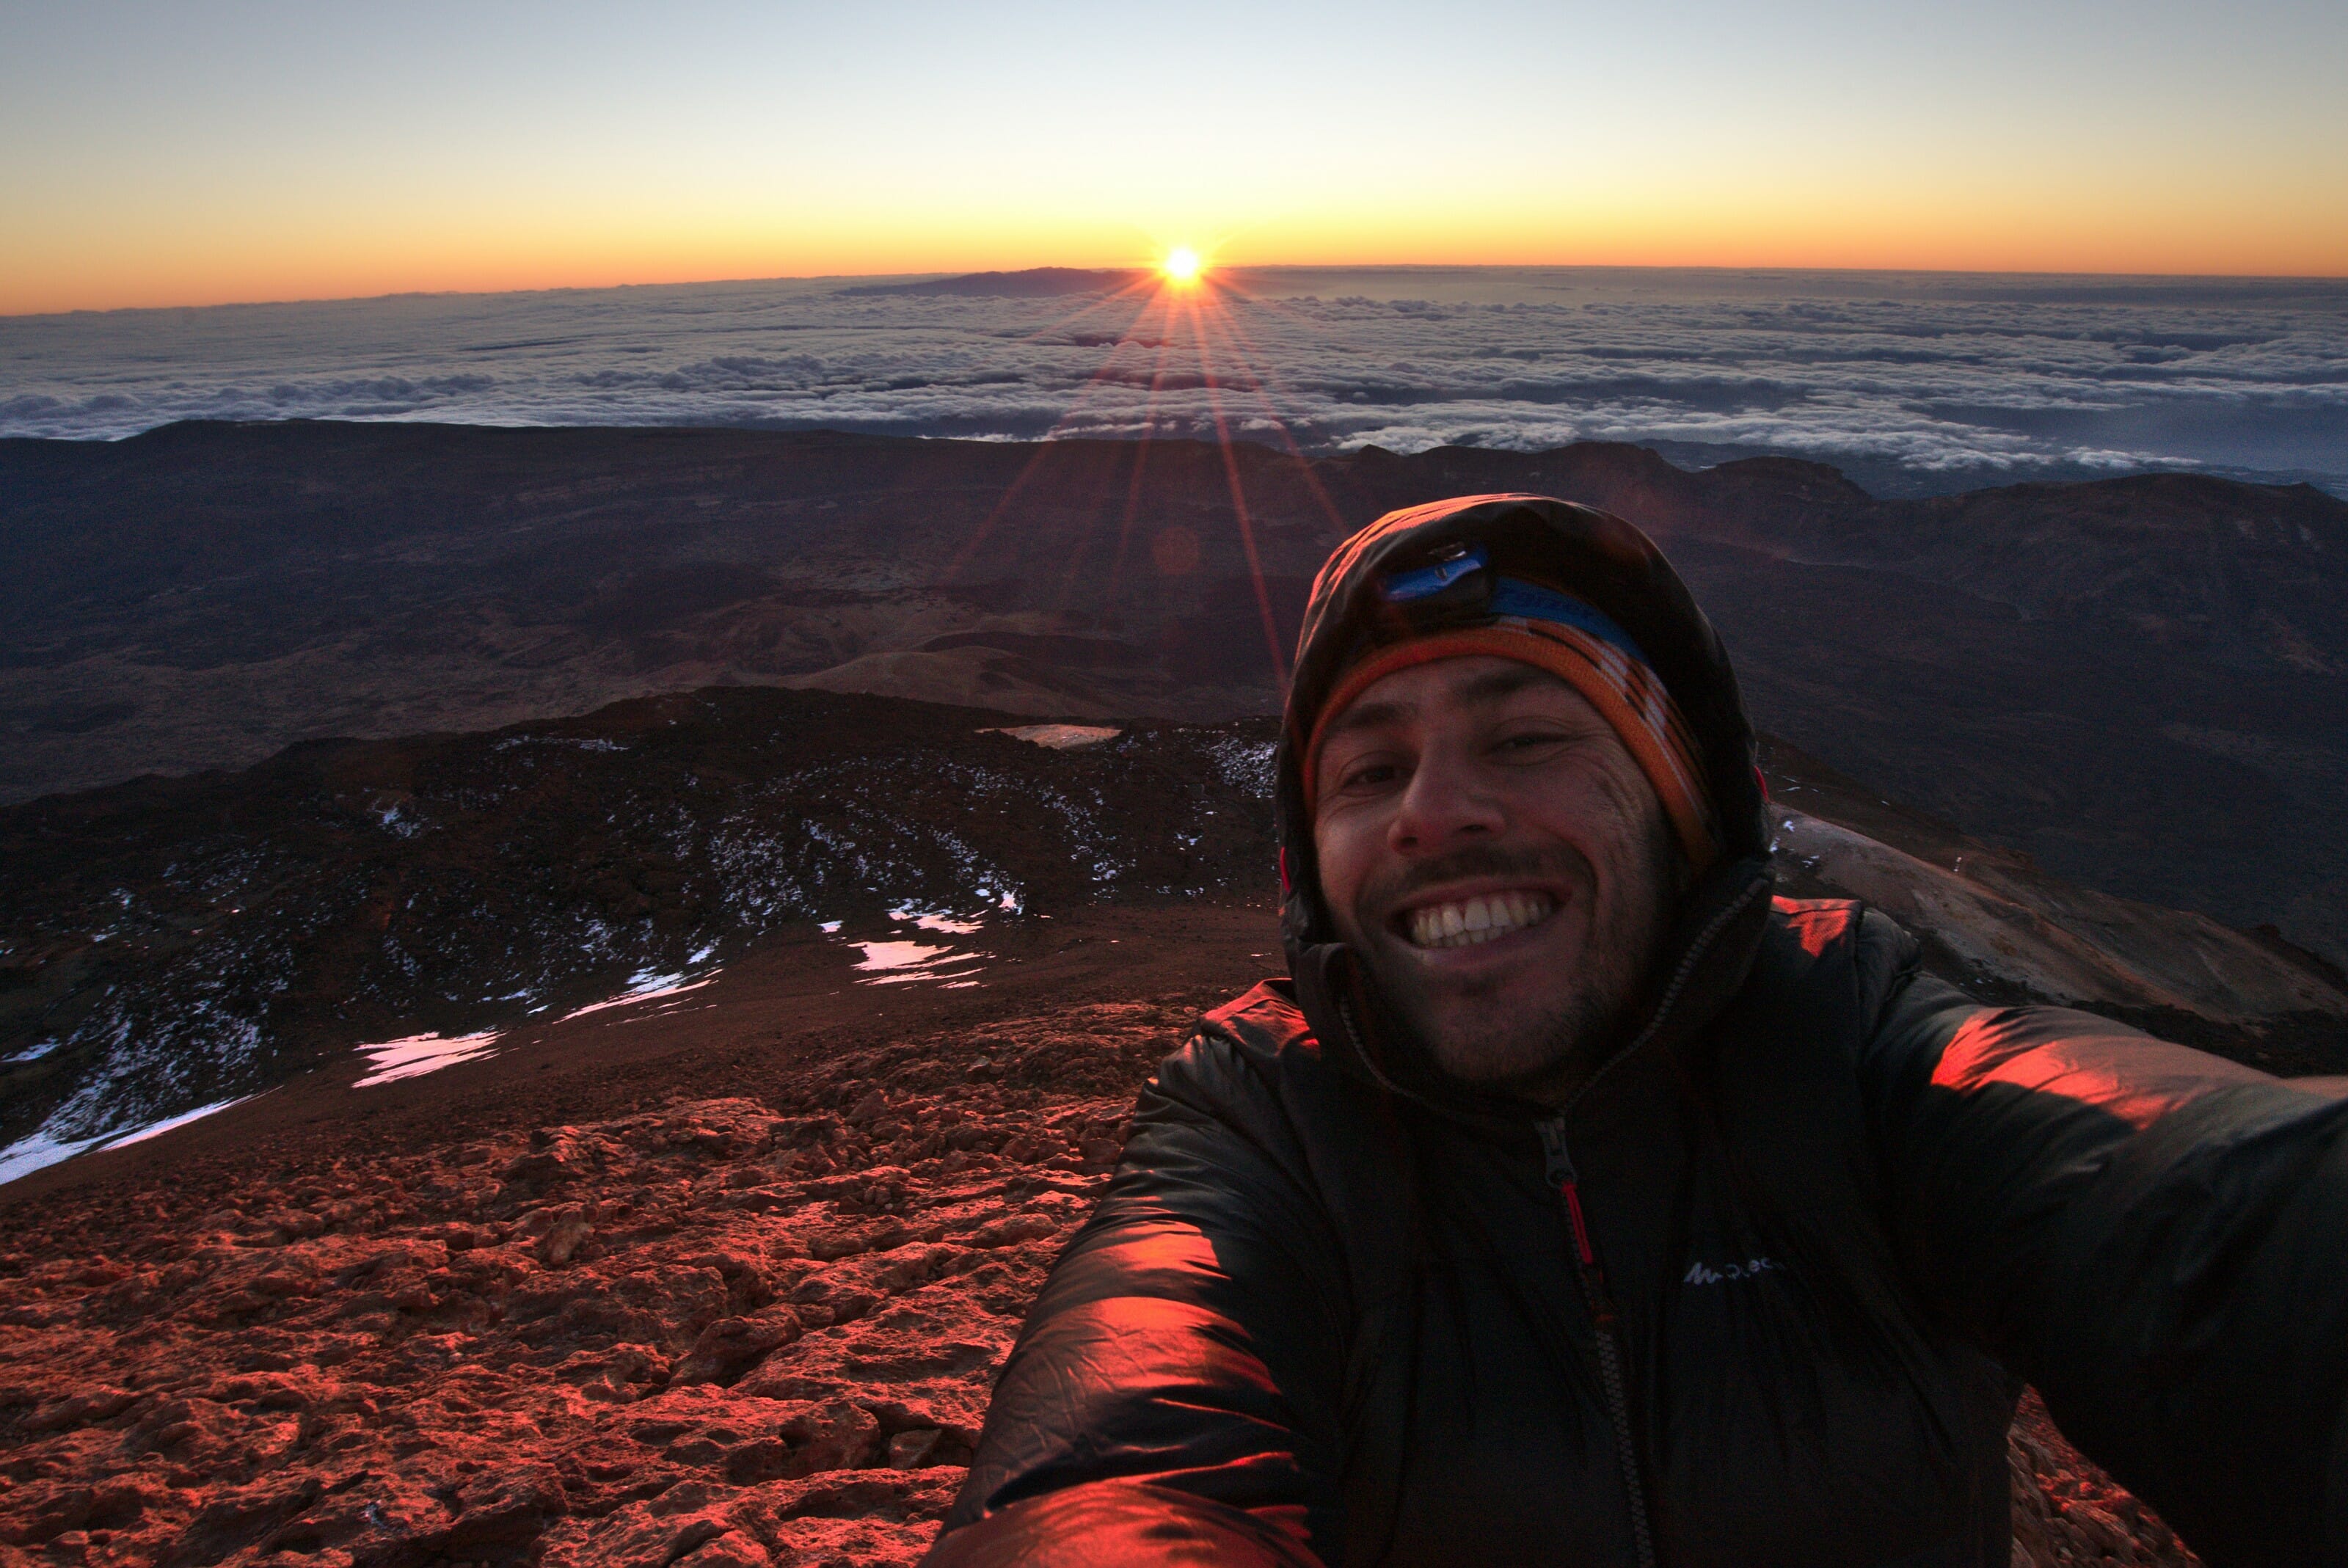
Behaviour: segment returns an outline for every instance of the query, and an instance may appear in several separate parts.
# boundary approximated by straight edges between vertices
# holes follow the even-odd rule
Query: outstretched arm
[[[1311,1542],[1335,1539],[1340,1393],[1347,1314],[1343,1258],[1275,1099],[1230,1043],[1204,1036],[1169,1060],[1143,1095],[1125,1159],[1097,1212],[1054,1268],[1001,1375],[968,1480],[928,1562],[935,1565],[1168,1563],[1317,1564]]]
[[[2210,1563],[2346,1562],[2348,1558],[2348,1087],[2340,1079],[2284,1081],[2085,1014],[2054,1008],[1984,1009],[1913,967],[1913,944],[1871,916],[1859,972],[1881,1007],[1861,1074],[1890,1188],[1893,1229],[1913,1275],[1971,1326],[2006,1366],[2038,1387],[2068,1437],[2155,1506]]]

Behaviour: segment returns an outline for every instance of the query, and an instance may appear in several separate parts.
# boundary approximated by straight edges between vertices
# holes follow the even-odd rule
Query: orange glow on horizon
[[[1186,287],[1199,281],[1203,272],[1203,263],[1195,249],[1183,244],[1169,251],[1160,264],[1160,271],[1169,283],[1179,287]]]
[[[403,293],[471,293],[1021,269],[1046,264],[1145,270],[1173,283],[1175,251],[1125,225],[1046,214],[936,211],[845,213],[798,223],[721,210],[589,214],[560,210],[413,213],[386,210],[329,224],[290,213],[240,222],[174,212],[110,213],[15,234],[0,279],[0,316],[76,310],[355,298]],[[1413,212],[1401,207],[1322,210],[1244,222],[1213,247],[1212,266],[1572,265],[2333,277],[2348,275],[2348,211],[2291,218],[2252,197],[2189,226],[2152,203],[1945,201],[1920,191],[1903,201],[1770,200],[1722,193],[1717,200],[1618,199],[1518,206],[1457,200]],[[1185,246],[1207,273],[1206,247]]]
[[[1171,284],[1170,253],[1191,249],[1210,290],[1254,267],[1510,265],[2348,277],[2348,97],[2337,92],[2343,8],[2281,0],[2248,24],[2223,7],[2172,7],[2154,25],[2119,26],[2095,8],[1704,5],[1666,25],[1633,7],[1483,6],[1434,26],[1333,19],[1313,7],[1251,7],[1241,49],[1223,22],[1112,6],[1071,27],[976,7],[938,7],[916,27],[890,7],[721,5],[698,26],[643,7],[592,7],[557,29],[501,6],[471,7],[459,47],[432,7],[311,6],[294,27],[273,6],[140,5],[136,27],[105,6],[31,6],[0,54],[0,315],[88,309],[1071,267],[1121,270]],[[1476,113],[1417,112],[1461,87]]]

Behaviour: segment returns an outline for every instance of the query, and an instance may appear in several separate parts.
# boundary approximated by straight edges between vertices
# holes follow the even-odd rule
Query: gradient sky
[[[0,313],[751,277],[1138,263],[1185,240],[1235,263],[1577,263],[2348,275],[2348,5],[2331,0],[2107,4],[1684,0],[1409,5],[696,4],[226,4],[195,0],[0,1]]]

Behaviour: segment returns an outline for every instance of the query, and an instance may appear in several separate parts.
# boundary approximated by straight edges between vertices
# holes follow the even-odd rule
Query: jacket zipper
[[[1622,1353],[1618,1330],[1620,1316],[1607,1289],[1603,1274],[1591,1242],[1574,1170],[1566,1145],[1563,1116],[1542,1119],[1538,1125],[1545,1150],[1547,1181],[1562,1198],[1572,1237],[1578,1282],[1593,1319],[1600,1371],[1616,1444],[1619,1468],[1627,1497],[1639,1568],[1653,1568],[1657,1561],[1632,1422]]]
[[[1716,913],[1684,953],[1644,1029],[1577,1088],[1560,1112],[1536,1122],[1544,1146],[1548,1183],[1560,1194],[1573,1238],[1577,1279],[1594,1322],[1600,1371],[1616,1442],[1619,1466],[1629,1501],[1639,1568],[1655,1568],[1657,1559],[1632,1422],[1622,1347],[1618,1332],[1619,1317],[1591,1243],[1565,1137],[1565,1113],[1618,1065],[1632,1057],[1658,1032],[1699,962],[1719,934],[1768,882],[1757,877],[1744,893]]]
[[[1560,1194],[1573,1236],[1577,1280],[1593,1318],[1601,1375],[1632,1524],[1638,1568],[1656,1568],[1657,1558],[1632,1423],[1622,1348],[1617,1330],[1619,1320],[1591,1240],[1564,1136],[1565,1116],[1605,1075],[1633,1056],[1658,1033],[1699,963],[1722,931],[1770,883],[1766,877],[1756,877],[1740,895],[1714,915],[1684,954],[1644,1028],[1574,1089],[1559,1112],[1536,1123],[1545,1148],[1548,1182]],[[1390,1094],[1412,1098],[1388,1079],[1369,1052],[1359,1047],[1365,1037],[1347,998],[1341,994],[1334,996],[1340,1018],[1356,1044],[1356,1055],[1375,1081]]]

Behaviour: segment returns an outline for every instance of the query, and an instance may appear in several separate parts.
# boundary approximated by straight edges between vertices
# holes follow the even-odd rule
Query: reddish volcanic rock
[[[326,1568],[420,1568],[465,1563],[714,1568],[913,1563],[960,1483],[996,1371],[1032,1296],[1116,1158],[1135,1088],[1170,1042],[1173,1014],[1139,1005],[1076,1006],[963,1033],[847,1051],[741,1096],[680,1097],[631,1114],[453,1140],[417,1156],[254,1158],[234,1205],[163,1169],[129,1199],[129,1222],[96,1228],[64,1205],[10,1218],[0,1274],[0,1563],[303,1563]],[[2014,1442],[2018,1564],[2191,1562],[2166,1531],[2068,1449],[2033,1405]]]
[[[425,1158],[278,1169],[236,1203],[179,1217],[166,1191],[152,1193],[152,1222],[109,1237],[105,1257],[47,1244],[38,1220],[20,1229],[0,1295],[0,1562],[253,1563],[290,1552],[314,1564],[903,1563],[920,1555],[960,1480],[998,1366],[1061,1237],[1082,1218],[1115,1150],[1135,1084],[1169,1044],[1164,1015],[1147,1007],[1082,1007],[1012,1030],[1013,1083],[972,1079],[962,1041],[901,1046],[839,1057],[775,1099],[681,1099],[643,1114],[451,1144]]]
[[[2198,1565],[2201,1561],[2154,1514],[2063,1439],[2035,1392],[2027,1392],[2009,1439],[2014,1536],[2013,1568],[2054,1568],[2055,1564],[2114,1563],[2146,1566]]]

